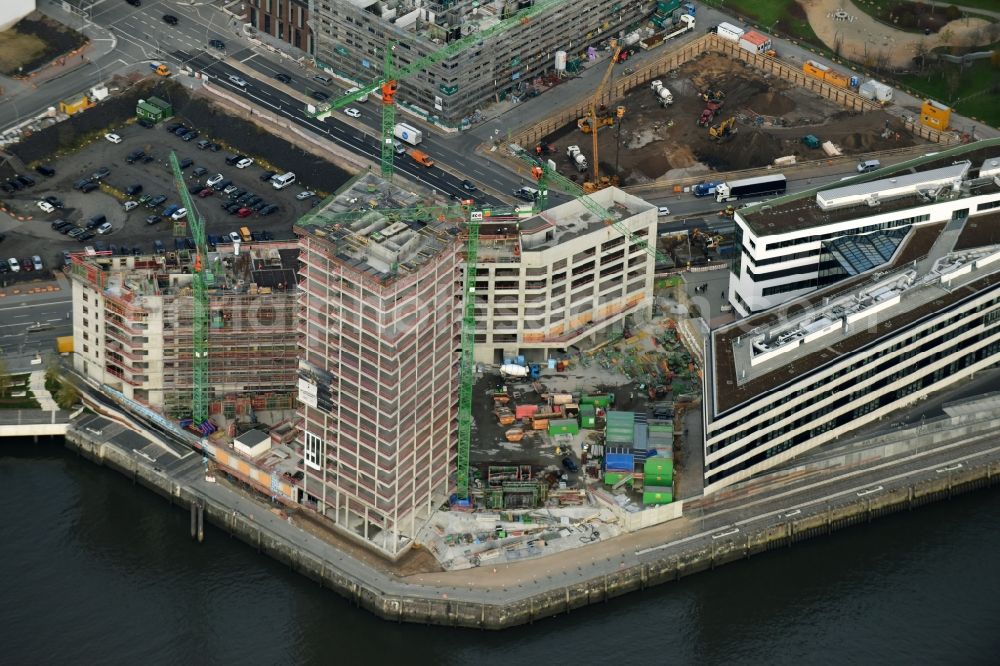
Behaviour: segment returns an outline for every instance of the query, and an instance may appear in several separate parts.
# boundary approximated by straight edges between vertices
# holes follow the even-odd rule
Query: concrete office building
[[[974,174],[968,174],[968,159],[958,165],[965,175],[983,175],[961,182],[945,196],[914,209],[899,207],[894,215],[946,217],[945,221],[915,223],[887,261],[795,300],[713,331],[707,344],[705,376],[705,489],[708,493],[773,468],[950,385],[1000,361],[1000,211],[1000,163],[992,174],[994,160],[988,157]],[[943,216],[936,207],[951,203],[962,205]],[[822,226],[811,233],[825,234]]]
[[[265,33],[311,55],[315,52],[310,16],[310,0],[244,0],[246,4],[246,16],[248,23],[260,32]]]
[[[617,188],[607,188],[589,196],[616,216],[618,222],[636,236],[630,241],[617,229],[601,220],[576,199],[519,222],[501,220],[481,225],[476,294],[477,318],[476,361],[487,363],[501,363],[503,359],[523,355],[531,361],[544,361],[551,355],[590,338],[632,314],[649,314],[653,295],[654,257],[639,244],[640,239],[655,248],[658,208]]]
[[[643,0],[602,1],[584,0],[563,3],[538,15],[529,22],[461,52],[407,78],[400,87],[399,102],[453,127],[483,107],[508,96],[521,94],[524,83],[541,74],[554,71],[556,51],[566,51],[571,58],[610,37],[624,37],[624,30],[634,28],[653,11],[654,3]],[[364,84],[375,80],[381,75],[385,42],[396,41],[395,59],[400,68],[461,38],[486,29],[532,4],[531,0],[501,0],[442,2],[435,0],[312,0],[313,32],[316,42],[316,62],[334,73]]]
[[[193,338],[192,255],[184,251],[161,255],[113,256],[107,253],[73,255],[71,271],[74,331],[74,369],[95,384],[107,386],[130,399],[174,419],[191,415],[193,381]],[[272,411],[279,417],[289,416],[294,404],[297,375],[297,348],[294,337],[297,294],[295,269],[298,251],[292,242],[245,245],[236,256],[231,245],[222,245],[208,257],[214,276],[209,288],[209,412],[219,425],[254,412]]]
[[[864,272],[891,259],[910,230],[986,211],[995,204],[996,196],[992,176],[1000,172],[996,163],[1000,156],[1000,142],[992,140],[971,144],[880,170],[803,195],[790,195],[735,211],[736,246],[743,249],[733,259],[729,285],[729,301],[740,317],[767,310],[820,288]]]
[[[36,9],[36,0],[4,0],[0,5],[0,31],[4,31],[13,26],[19,21]]]
[[[447,497],[455,462],[457,438],[458,361],[461,303],[460,219],[392,219],[366,205],[376,198],[381,209],[412,207],[422,200],[367,173],[325,207],[295,225],[301,248],[299,414],[301,431],[296,445],[303,458],[302,500],[341,529],[392,558],[405,553],[422,523]],[[365,210],[351,214],[357,205]]]

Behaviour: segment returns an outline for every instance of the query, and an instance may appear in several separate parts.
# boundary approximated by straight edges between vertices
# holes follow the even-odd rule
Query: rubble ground
[[[806,147],[801,138],[809,133],[823,141],[832,141],[846,154],[860,154],[910,146],[920,142],[903,129],[899,120],[882,111],[863,113],[850,112],[809,90],[767,74],[754,67],[717,53],[706,53],[661,78],[673,95],[674,103],[665,109],[657,104],[648,84],[630,90],[621,103],[627,108],[620,127],[608,126],[598,132],[601,175],[619,174],[623,185],[634,185],[666,177],[684,178],[703,174],[768,166],[780,157],[793,155],[800,160],[822,159],[823,151]],[[707,128],[696,123],[706,105],[699,94],[710,90],[724,92],[723,107],[711,125],[735,116],[737,133],[721,142],[711,138]],[[556,163],[565,174],[574,172],[565,150],[570,145],[578,145],[592,166],[592,138],[578,129],[575,122],[545,138],[557,146]]]

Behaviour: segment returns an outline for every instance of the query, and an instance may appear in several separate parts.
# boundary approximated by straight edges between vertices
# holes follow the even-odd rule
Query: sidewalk
[[[57,411],[59,408],[49,391],[45,386],[45,370],[33,370],[30,374],[29,387],[39,405],[41,410],[46,411]]]
[[[95,24],[73,12],[66,11],[61,3],[50,0],[38,0],[37,10],[49,17],[81,33],[88,38],[89,42],[78,56],[66,61],[66,65],[51,64],[32,76],[31,83],[37,85],[49,80],[59,78],[79,68],[95,61],[114,51],[117,46],[117,39],[111,30]]]

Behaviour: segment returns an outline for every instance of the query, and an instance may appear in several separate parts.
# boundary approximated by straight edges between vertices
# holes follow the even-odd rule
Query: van
[[[316,75],[312,78],[318,82],[325,86],[329,86],[333,80],[331,78],[325,75]]]
[[[857,171],[860,173],[867,173],[881,168],[880,160],[866,160],[861,162],[857,166]]]
[[[284,174],[273,176],[271,180],[272,186],[277,190],[283,189],[288,186],[296,182],[296,175],[292,172],[288,172]]]
[[[243,227],[239,228],[239,233],[241,237],[244,242],[250,242],[252,239],[252,235],[248,227]]]
[[[526,201],[532,202],[537,200],[539,193],[537,189],[525,186],[514,191],[514,195],[523,200]]]
[[[416,162],[428,168],[433,167],[434,165],[434,161],[428,154],[423,151],[415,149],[409,150],[409,156]]]

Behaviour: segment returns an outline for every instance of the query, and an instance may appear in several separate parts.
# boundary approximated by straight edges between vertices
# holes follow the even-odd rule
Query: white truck
[[[668,41],[694,29],[695,27],[695,19],[693,15],[688,14],[684,14],[679,17],[679,22],[675,30],[668,32],[664,37],[664,41]]]
[[[673,96],[667,87],[663,85],[662,81],[658,80],[654,80],[651,84],[651,89],[653,94],[662,106],[667,106],[673,104]]]
[[[720,37],[736,43],[738,43],[743,36],[745,31],[738,27],[727,22],[723,22],[718,25],[716,29],[716,33]]]
[[[399,123],[394,126],[393,136],[413,146],[418,145],[422,140],[422,131],[404,123]]]
[[[574,164],[578,172],[584,172],[588,170],[588,164],[585,156],[577,145],[572,145],[567,148],[567,156]]]

